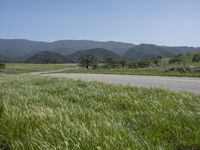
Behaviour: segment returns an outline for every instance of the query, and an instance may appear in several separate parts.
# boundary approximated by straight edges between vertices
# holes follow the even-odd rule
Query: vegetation
[[[0,75],[0,144],[0,149],[96,149],[189,149],[198,149],[200,145],[199,141],[200,137],[200,122],[199,118],[200,102],[200,97],[182,93],[175,93],[159,89],[149,89],[125,87],[93,82],[87,82],[76,80],[61,79],[42,77],[19,75]]]
[[[0,62],[0,70],[5,69],[6,65],[5,63],[1,62],[1,59]]]
[[[54,63],[54,64],[58,63],[62,63],[66,62],[65,59],[65,57],[57,53],[45,51],[41,51],[43,52],[40,52],[34,55],[27,59],[27,63],[36,63],[43,64]]]
[[[156,66],[160,66],[162,57],[160,56],[158,56],[151,59],[151,60]]]
[[[107,49],[99,48],[93,48],[95,49],[91,49],[85,50],[77,51],[67,56],[66,55],[66,60],[69,60],[70,59],[76,62],[79,62],[79,57],[80,59],[81,55],[91,55],[97,58],[99,62],[103,62],[107,59],[105,58],[111,57],[115,59],[119,59],[120,57],[121,56]]]
[[[195,54],[192,59],[193,62],[200,62],[200,54]]]
[[[99,66],[96,70],[82,70],[64,71],[67,73],[88,73],[107,74],[111,74],[138,75],[142,75],[163,76],[169,76],[190,77],[200,77],[200,63],[198,62],[193,62],[192,59],[199,53],[190,53],[192,54],[178,55],[172,58],[163,58],[159,56],[155,57],[150,60],[134,62],[129,62],[117,60],[110,57],[106,59],[105,63],[100,65]],[[176,63],[167,63],[173,60],[176,60]]]
[[[64,73],[83,73],[100,74],[112,74],[129,75],[142,75],[159,76],[169,76],[186,77],[200,77],[200,73],[198,72],[183,72],[166,70],[165,72],[164,70],[157,68],[138,68],[134,69],[128,68],[117,68],[115,69],[106,69],[84,70],[78,70],[64,71]]]
[[[118,68],[119,66],[119,61],[118,60],[111,57],[108,57],[105,61],[105,65],[102,67],[107,68]]]
[[[168,63],[171,64],[179,63],[178,64],[179,66],[182,61],[183,63],[183,59],[182,56],[184,55],[177,55],[177,56],[170,58]]]
[[[200,51],[200,48],[186,47],[175,47],[159,46],[151,44],[143,44],[137,45],[125,43],[117,42],[102,42],[83,40],[64,40],[52,42],[40,42],[25,40],[15,39],[17,40],[0,39],[0,55],[8,62],[20,62],[22,63],[27,62],[27,58],[31,64],[32,63],[32,59],[38,63],[45,63],[38,61],[38,56],[35,55],[39,54],[40,55],[43,50],[48,51],[51,58],[53,57],[57,61],[61,63],[63,62],[63,57],[67,57],[64,59],[64,63],[73,62],[78,62],[79,57],[86,54],[93,55],[98,58],[99,61],[104,61],[108,57],[112,57],[116,59],[122,58],[128,61],[142,61],[156,57],[156,56],[169,57],[175,56],[179,54],[186,54],[187,52],[191,52]],[[30,57],[34,56],[34,58]],[[54,56],[50,55],[53,54]]]
[[[125,58],[129,61],[141,61],[153,58],[158,56],[165,57],[170,57],[175,56],[179,54],[184,54],[188,52],[199,51],[199,48],[185,47],[175,47],[159,46],[151,44],[141,44],[136,46],[132,48],[131,48],[122,55],[124,59]]]
[[[176,66],[182,67],[180,66],[185,67],[193,67],[191,68],[198,67],[196,68],[200,67],[200,63],[198,62],[194,62],[193,59],[195,55],[200,55],[200,52],[196,52],[192,53],[188,53],[181,56],[180,56],[182,60],[178,65],[178,62],[170,64],[168,63],[171,58],[163,58],[161,61],[161,66],[163,66],[164,62],[166,63],[166,67],[170,68],[171,67],[178,67]]]
[[[117,42],[104,42],[85,40],[62,40],[51,42],[34,41],[18,39],[13,40],[7,39],[0,39],[0,55],[4,56],[7,60],[7,62],[13,62],[11,63],[22,62],[20,63],[26,62],[27,59],[32,56],[45,50],[45,51],[52,52],[60,54],[64,56],[69,55],[71,56],[71,54],[80,50],[82,51],[86,50],[91,49],[101,48],[109,50],[115,53],[120,55],[126,51],[130,48],[136,46],[133,44]],[[80,56],[76,59],[78,60]]]
[[[80,60],[79,58],[79,63],[80,67],[84,68],[89,69],[90,66],[92,69],[96,69],[98,64],[98,61],[96,57],[92,55],[81,55]]]
[[[50,71],[55,70],[60,70],[72,68],[76,68],[77,66],[77,64],[24,64],[8,63],[10,64],[6,64],[6,68],[4,70],[0,70],[0,73],[12,74],[16,74],[32,72]]]

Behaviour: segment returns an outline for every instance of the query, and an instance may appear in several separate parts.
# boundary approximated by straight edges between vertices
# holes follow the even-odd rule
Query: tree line
[[[103,63],[103,65],[101,65],[101,68],[109,69],[120,68],[144,68],[149,66],[153,63],[154,65],[159,66],[161,63],[161,58],[163,57],[157,57],[153,58],[150,60],[141,61],[135,62],[129,62],[123,59],[120,60],[112,58],[113,57],[108,57]],[[85,54],[87,55],[81,55],[81,57],[79,59],[79,66],[86,69],[90,69],[88,68],[94,69],[98,68],[99,64],[98,60],[95,56]]]
[[[168,62],[169,64],[173,64],[177,63],[178,65],[182,62],[184,62],[183,55],[184,54],[181,54],[177,55],[173,57],[171,59],[170,58]],[[192,57],[192,61],[193,63],[196,62],[200,62],[200,54],[196,54]]]

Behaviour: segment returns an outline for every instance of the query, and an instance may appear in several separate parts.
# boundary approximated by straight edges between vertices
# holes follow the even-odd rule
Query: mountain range
[[[7,62],[26,62],[43,63],[56,60],[60,63],[67,62],[73,62],[71,61],[77,62],[80,56],[85,54],[89,54],[93,55],[97,57],[99,61],[104,61],[108,57],[112,57],[116,59],[125,59],[129,61],[138,61],[143,60],[150,59],[157,56],[167,57],[174,56],[178,54],[191,53],[189,52],[200,51],[200,48],[181,46],[183,47],[175,47],[161,46],[150,44],[143,44],[137,45],[129,43],[116,42],[112,41],[104,42],[85,40],[61,40],[53,42],[32,41],[28,40],[18,39],[0,39],[0,58]]]

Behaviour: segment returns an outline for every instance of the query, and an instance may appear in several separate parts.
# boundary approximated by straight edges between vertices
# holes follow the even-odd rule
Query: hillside
[[[107,42],[103,42],[84,40],[63,40],[52,42],[32,41],[28,40],[16,39],[0,39],[0,56],[7,62],[26,62],[27,59],[36,54],[42,51],[46,51],[56,53],[58,54],[67,56],[73,54],[71,53],[78,52],[73,55],[78,55],[81,51],[90,50],[94,50],[98,48],[105,49],[117,54],[118,55],[122,55],[122,58],[126,59],[130,61],[135,61],[149,59],[156,56],[169,57],[182,53],[190,53],[196,51],[200,51],[200,48],[188,47],[174,47],[160,46],[149,44],[145,44],[137,45],[127,43],[115,42],[111,41]],[[107,55],[99,54],[99,53],[96,55],[100,55],[103,57],[99,57],[100,61],[106,59]],[[94,55],[95,55],[95,52],[89,52]],[[77,57],[74,56],[76,59],[77,61]],[[67,58],[67,62],[68,60],[70,58]],[[113,56],[116,57],[116,55]]]
[[[77,51],[89,49],[100,48],[107,49],[111,51],[120,55],[122,54],[132,47],[136,46],[133,44],[118,42],[111,41],[105,42],[94,41],[88,40],[59,40],[61,41],[57,41],[50,43],[49,43],[48,47],[48,51],[55,51],[56,48],[56,52],[61,54],[66,55],[74,52]]]
[[[43,52],[40,52],[34,55],[29,58],[28,58],[26,62],[31,63],[64,63],[64,56],[57,53],[45,51],[41,51]]]
[[[165,64],[169,67],[180,66],[193,67],[200,67],[200,62],[193,62],[192,60],[195,54],[196,54],[200,55],[200,51],[198,52],[187,53],[181,56],[181,57],[183,61],[182,62],[181,61],[179,66],[178,64],[178,63],[172,64],[167,64],[169,63]],[[170,57],[168,58],[164,58],[161,60],[162,64],[161,64],[163,67],[164,62],[168,62],[170,58]]]
[[[122,54],[130,48],[135,46],[134,44],[115,42],[109,41],[111,42],[103,42],[84,40],[63,40],[52,42],[48,42],[34,41],[19,39],[0,39],[0,55],[6,57],[7,61],[10,62],[22,62],[24,61],[31,56],[41,51],[48,51],[58,53],[64,55],[68,55],[76,51],[85,50],[85,49],[102,48],[107,49],[118,54]]]
[[[98,48],[94,48],[96,49],[90,49],[82,51],[78,51],[73,53],[72,54],[67,56],[67,58],[76,62],[78,61],[81,55],[86,55],[86,54],[95,56],[100,61],[105,61],[106,58],[111,57],[116,59],[120,59],[120,55],[117,54],[113,52],[106,49]]]
[[[126,52],[123,54],[123,58],[124,58],[130,61],[139,61],[141,60],[150,59],[157,56],[168,57],[174,56],[178,54],[182,54],[186,53],[200,50],[200,49],[195,48],[191,47],[173,47],[159,46],[151,44],[143,44],[136,46],[130,49]]]

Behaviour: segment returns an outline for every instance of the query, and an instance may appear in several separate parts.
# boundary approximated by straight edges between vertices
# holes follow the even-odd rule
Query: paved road
[[[72,74],[57,73],[53,74],[43,74],[43,76],[50,76],[63,78],[67,78],[80,79],[92,81],[94,80],[96,81],[100,81],[108,83],[126,85],[140,87],[154,87],[165,88],[174,91],[185,91],[200,95],[200,78],[180,77],[169,77],[151,76],[147,76],[127,75],[121,75],[101,74]]]

